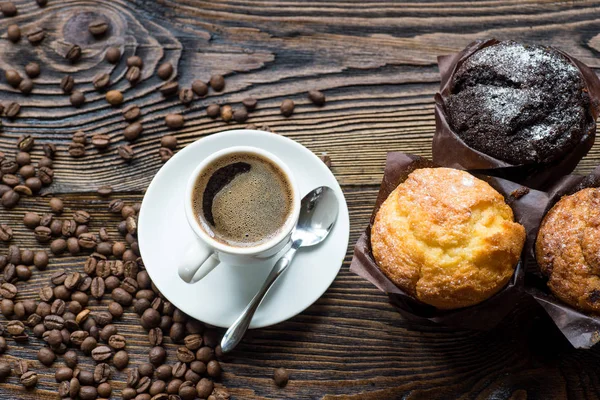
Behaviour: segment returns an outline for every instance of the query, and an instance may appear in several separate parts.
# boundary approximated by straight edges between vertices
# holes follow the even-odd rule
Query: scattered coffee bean
[[[210,77],[209,85],[216,91],[219,92],[223,90],[225,86],[225,81],[223,76],[221,75],[214,75]]]
[[[79,390],[79,398],[82,400],[96,400],[98,396],[97,388],[93,386],[82,386]]]
[[[92,145],[98,149],[103,150],[109,147],[110,143],[110,136],[109,136],[105,134],[95,134],[92,138],[91,143],[92,141]]]
[[[179,98],[182,104],[188,105],[189,104],[193,101],[193,93],[192,89],[186,88],[179,90]]]
[[[6,106],[5,111],[6,116],[10,118],[14,118],[19,114],[20,110],[21,107],[19,103],[13,102],[11,102]]]
[[[108,28],[108,23],[103,19],[95,19],[88,24],[88,29],[91,34],[95,36],[101,36],[103,35],[107,32]]]
[[[185,346],[190,350],[197,350],[202,346],[203,340],[201,335],[197,334],[193,334],[185,337],[184,340]]]
[[[79,107],[85,103],[85,96],[82,92],[78,90],[74,90],[71,94],[70,97],[70,101],[73,106],[78,107]]]
[[[110,82],[110,75],[107,73],[102,73],[94,77],[93,81],[92,81],[94,86],[97,90],[101,90],[106,88],[109,86]],[[107,99],[108,101],[108,96]]]
[[[165,80],[169,79],[173,73],[174,69],[172,64],[169,62],[165,62],[159,66],[157,70],[157,74],[160,79]]]
[[[149,355],[149,361],[155,366],[159,366],[157,365],[163,364],[166,358],[166,352],[164,348],[159,346],[155,346],[150,350]]]
[[[11,227],[5,224],[0,224],[0,241],[6,242],[10,242],[13,238],[13,231]]]
[[[71,156],[77,158],[79,158],[85,156],[85,145],[80,143],[73,142],[69,144],[69,146],[68,151]]]
[[[285,387],[287,384],[289,380],[289,375],[286,369],[282,368],[279,368],[275,369],[273,378],[278,387]]]
[[[33,85],[34,87],[32,80],[28,78],[26,78],[22,80],[19,85],[19,89],[22,93],[27,94],[31,93],[33,89]]]
[[[162,85],[159,89],[163,96],[167,97],[173,95],[177,93],[179,89],[179,86],[177,81],[171,81]]]
[[[210,347],[204,346],[199,349],[196,353],[196,359],[205,363],[206,364],[211,360],[212,360],[214,356],[214,352]]]
[[[15,88],[17,88],[18,87],[22,80],[22,78],[18,71],[17,71],[13,69],[9,69],[5,71],[5,77],[8,84]]]
[[[49,260],[48,256],[46,252],[42,250],[43,251],[36,251],[34,255],[34,264],[38,270],[43,270],[47,267]]]
[[[207,114],[210,118],[214,119],[218,118],[221,113],[221,110],[219,105],[215,104],[210,104],[207,108]]]
[[[121,288],[117,288],[112,291],[112,299],[123,306],[127,306],[131,305],[132,301],[132,296],[128,292]]]
[[[112,195],[113,190],[111,186],[105,185],[106,186],[102,186],[97,189],[97,193],[102,197],[106,197],[110,196],[111,193]]]
[[[63,253],[67,248],[67,244],[65,239],[59,238],[60,239],[56,239],[51,243],[50,248],[52,253],[56,255],[59,255]]]
[[[96,365],[93,375],[95,384],[98,384],[106,382],[111,378],[112,373],[111,369],[109,365],[105,363],[99,363],[101,364]]]
[[[43,29],[42,28],[38,26],[31,29],[27,35],[27,38],[31,44],[36,45],[40,43],[44,38],[45,37],[45,33]]]
[[[7,31],[7,36],[10,41],[14,43],[18,42],[20,40],[21,36],[21,31],[18,25],[14,24],[12,24],[8,26]]]
[[[221,114],[221,118],[226,122],[230,122],[232,120],[233,116],[233,111],[231,106],[229,105],[223,105],[220,110]]]
[[[51,349],[46,347],[42,347],[38,352],[38,353],[37,357],[40,362],[46,366],[48,366],[52,365],[56,358],[55,354]]]
[[[133,66],[137,67],[141,69],[143,66],[143,60],[138,56],[129,56],[126,61],[126,65],[129,67],[133,67]]]
[[[102,361],[108,360],[112,355],[112,350],[107,346],[101,345],[103,346],[98,346],[93,349],[91,353],[93,360],[97,362]]]
[[[55,374],[55,380],[58,382],[70,381],[73,377],[73,371],[71,368],[67,367],[60,367],[56,369]]]
[[[203,378],[197,383],[196,388],[198,397],[203,398],[208,398],[213,391],[214,387],[214,385],[212,381],[206,378]]]
[[[123,115],[125,119],[126,120],[130,122],[134,121],[140,117],[141,116],[141,112],[138,106],[134,105],[128,105],[123,111]]]
[[[246,110],[246,109],[241,108],[236,110],[235,110],[233,114],[233,118],[234,118],[236,122],[241,123],[245,122],[248,118],[248,113]]]
[[[111,314],[114,318],[119,318],[122,316],[124,311],[122,306],[116,302],[111,302],[108,307],[108,309]]]
[[[113,358],[113,363],[118,370],[123,370],[128,365],[129,361],[129,356],[127,352],[123,350],[117,352]]]
[[[177,358],[180,361],[184,363],[188,363],[192,362],[195,358],[195,356],[193,352],[187,348],[185,347],[179,347],[176,352]]]
[[[38,377],[36,372],[32,371],[28,371],[28,372],[23,373],[20,378],[20,381],[23,386],[27,388],[32,388],[36,386],[38,382]]]
[[[194,80],[191,87],[193,92],[197,95],[201,97],[205,97],[208,92],[208,85],[202,81],[200,80]]]
[[[124,100],[123,95],[119,90],[111,90],[106,93],[106,99],[108,103],[114,106],[122,104],[123,100]]]
[[[173,151],[170,149],[163,147],[162,146],[159,150],[159,154],[160,158],[163,163],[168,161],[173,155]]]
[[[80,59],[82,52],[82,48],[78,45],[74,44],[68,49],[66,55],[65,53],[65,58],[71,62],[75,62]]]
[[[323,93],[317,90],[310,90],[308,93],[308,97],[313,104],[320,107],[324,105],[326,101],[325,96]]]
[[[161,138],[161,146],[169,149],[174,150],[177,146],[177,139],[175,136],[171,135],[166,135]]]
[[[257,104],[257,99],[256,99],[252,97],[248,97],[243,100],[242,101],[243,106],[245,107],[247,111],[252,111],[256,108]]]
[[[5,17],[11,17],[16,15],[17,14],[17,10],[16,6],[13,2],[9,1],[0,4],[0,9],[2,13]]]
[[[25,327],[23,323],[23,322],[16,320],[18,321],[8,321],[7,325],[6,326],[6,331],[12,336],[17,336],[23,334]]]
[[[108,62],[112,64],[116,64],[120,60],[121,54],[120,49],[116,47],[109,47],[106,52],[105,54],[105,58]]]
[[[11,368],[9,363],[5,362],[0,362],[0,380],[4,380],[11,375]]]
[[[57,214],[61,214],[63,212],[64,208],[64,204],[62,200],[58,198],[54,197],[50,199],[49,204],[50,207],[53,212]]]
[[[132,123],[126,127],[123,133],[126,140],[131,141],[129,142],[134,141],[139,137],[143,130],[143,126],[138,122],[134,122]]]
[[[99,396],[106,399],[110,397],[112,393],[112,389],[111,385],[107,382],[105,382],[98,385],[97,390]]]
[[[284,99],[282,103],[280,108],[281,112],[285,117],[289,117],[293,114],[295,106],[294,102],[290,99]]]
[[[129,67],[126,73],[126,79],[132,83],[133,83],[137,82],[140,78],[141,77],[141,73],[140,68],[135,66],[130,66],[132,67]]]
[[[168,114],[165,118],[165,122],[168,128],[175,129],[181,128],[184,124],[184,117],[180,114]]]

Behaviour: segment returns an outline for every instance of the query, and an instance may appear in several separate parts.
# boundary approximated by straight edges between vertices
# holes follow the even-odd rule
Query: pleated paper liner
[[[546,284],[547,279],[543,277],[536,263],[532,262],[527,264],[525,283],[525,289],[543,308],[563,334],[574,347],[588,349],[600,341],[600,316],[581,311],[563,302],[552,294]],[[600,187],[600,167],[596,167],[592,173],[586,176],[580,175],[569,175],[564,177],[548,190],[548,202],[544,211],[544,215],[565,195],[570,195],[582,189]],[[535,242],[529,242],[526,251],[533,262],[534,258]]]
[[[463,51],[451,55],[438,57],[438,64],[441,76],[440,92],[435,96],[435,107],[436,129],[432,146],[433,161],[442,166],[466,170],[499,177],[513,181],[535,189],[544,189],[550,187],[557,178],[569,174],[574,170],[578,163],[590,150],[595,140],[596,126],[594,125],[575,148],[562,159],[551,163],[523,164],[517,165],[506,162],[485,154],[467,145],[452,129],[449,124],[445,109],[445,100],[450,94],[450,88],[453,76],[464,61],[475,52],[483,48],[499,43],[495,38],[471,43]],[[600,113],[600,81],[592,70],[578,60],[561,51],[557,50],[577,66],[582,76],[591,100],[592,114],[595,120]]]
[[[391,304],[407,319],[418,320],[425,320],[462,329],[489,330],[498,324],[511,310],[522,295],[522,290],[524,274],[523,261],[519,262],[509,283],[497,294],[477,305],[454,310],[440,310],[417,300],[399,288],[382,273],[377,266],[372,254],[370,240],[371,227],[379,207],[394,189],[407,178],[410,173],[419,168],[440,167],[432,162],[421,157],[397,152],[388,153],[385,170],[377,200],[369,224],[356,243],[350,270],[372,283],[381,291],[387,293]],[[513,210],[516,220],[525,227],[527,234],[526,247],[533,241],[547,203],[547,195],[543,192],[528,189],[519,184],[499,178],[475,174],[474,176],[487,182],[503,195]]]

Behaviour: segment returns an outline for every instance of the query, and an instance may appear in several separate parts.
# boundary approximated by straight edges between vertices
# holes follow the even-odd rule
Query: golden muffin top
[[[543,219],[536,242],[536,258],[542,273],[548,277],[548,286],[555,295],[565,302],[585,311],[600,312],[600,188],[587,188],[579,191],[572,195],[564,197],[556,203]]]
[[[474,305],[490,297],[504,287],[510,279],[519,260],[525,240],[525,228],[515,222],[512,210],[505,202],[503,196],[485,182],[464,171],[446,168],[424,168],[415,171],[389,195],[378,211],[371,232],[372,253],[381,271],[399,287],[419,300],[441,309],[452,309]]]

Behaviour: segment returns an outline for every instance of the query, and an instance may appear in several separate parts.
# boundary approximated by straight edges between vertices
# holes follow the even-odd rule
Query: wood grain
[[[559,398],[590,399],[600,397],[599,349],[573,351],[538,306],[527,299],[492,332],[471,332],[404,320],[388,303],[385,295],[348,270],[352,245],[368,222],[388,151],[403,151],[428,157],[434,129],[433,98],[439,83],[436,56],[457,51],[473,40],[492,36],[558,46],[596,69],[600,68],[600,1],[487,0],[483,1],[354,1],[232,0],[224,1],[174,0],[147,1],[137,0],[50,0],[46,8],[39,8],[33,0],[17,0],[18,16],[0,19],[0,68],[22,70],[27,61],[39,61],[43,68],[31,95],[24,96],[0,79],[1,102],[17,101],[24,106],[18,119],[1,121],[0,152],[15,153],[17,137],[29,133],[36,138],[33,160],[41,158],[41,144],[52,142],[60,148],[55,163],[55,182],[44,194],[60,194],[69,210],[86,209],[93,213],[92,230],[106,225],[116,239],[118,218],[106,211],[108,201],[93,194],[100,185],[110,184],[116,189],[114,196],[131,202],[140,201],[149,182],[162,164],[158,156],[159,138],[171,131],[163,124],[166,113],[183,113],[186,125],[176,132],[180,148],[202,137],[244,125],[207,118],[205,108],[211,103],[239,105],[242,99],[251,95],[260,101],[247,123],[264,125],[303,144],[317,154],[327,153],[332,157],[333,171],[344,189],[351,215],[351,239],[342,271],[324,296],[299,316],[272,327],[250,332],[237,351],[222,364],[225,372],[222,381],[234,398],[287,399],[544,399]],[[0,360],[29,359],[42,377],[36,391],[24,391],[14,375],[0,385],[0,398],[57,399],[53,368],[42,367],[35,359],[41,343],[33,338],[27,346],[9,342],[10,349]],[[165,99],[157,90],[163,82],[154,75],[158,65],[165,61],[173,62],[180,87],[189,87],[194,79],[206,80],[215,72],[226,76],[226,91],[207,95],[186,108],[175,98]],[[27,210],[48,212],[47,198],[24,199],[14,211],[1,210],[0,221],[14,227],[14,242],[23,248],[42,248],[20,221]],[[136,155],[132,164],[125,164],[116,153],[117,146],[124,144],[122,108],[135,103],[142,109],[144,133],[133,145]],[[117,326],[126,337],[133,367],[146,359],[149,345],[136,315],[129,311]],[[72,133],[80,128],[88,134],[105,133],[111,137],[110,149],[100,153],[88,144],[87,157],[77,160],[66,154]],[[57,268],[80,269],[84,258],[60,257],[44,272],[35,271],[31,281],[19,284],[19,298],[33,298]],[[103,71],[111,74],[111,87],[124,91],[125,104],[112,108],[92,86],[92,78]],[[18,23],[24,34],[39,23],[48,34],[40,46],[32,47],[24,38],[17,45],[8,41],[4,32],[9,24]],[[58,86],[66,73],[74,75],[77,88],[84,91],[88,102],[79,109],[73,108]],[[143,79],[133,87],[125,78],[125,56],[139,54],[144,60]],[[99,16],[110,20],[110,33],[98,41],[87,34],[87,22]],[[600,162],[600,145],[595,145],[576,171],[587,172]],[[292,376],[287,388],[277,388],[272,379],[273,368],[284,366]],[[73,65],[63,59],[67,46],[75,42],[84,48],[82,60]],[[307,99],[306,92],[316,87],[327,95],[327,106],[318,109]],[[117,66],[102,59],[107,46],[119,46],[125,55]],[[284,97],[293,99],[297,107],[291,119],[282,117],[278,108]],[[124,384],[124,373],[115,375],[113,397],[117,399]],[[168,344],[169,361],[174,361],[174,345]],[[93,367],[90,358],[80,357],[85,368]],[[6,244],[0,243],[0,253],[6,252]],[[91,306],[95,310],[105,307],[103,303]]]

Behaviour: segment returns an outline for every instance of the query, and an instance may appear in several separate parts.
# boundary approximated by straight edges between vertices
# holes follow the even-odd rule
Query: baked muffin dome
[[[514,221],[513,213],[500,194],[487,183],[463,171],[445,168],[424,168],[412,172],[405,181],[396,188],[382,204],[376,216],[371,233],[372,252],[379,268],[394,284],[417,299],[440,309],[452,309],[474,305],[490,297],[502,289],[510,279],[519,260],[525,239],[525,228]]]
[[[581,310],[600,313],[600,188],[588,188],[564,197],[556,203],[543,219],[538,235],[535,249],[537,261],[541,271],[548,279],[548,287],[559,299]]]
[[[534,45],[527,46],[513,41],[506,41],[480,49],[470,56],[457,69],[450,84],[450,93],[446,100],[446,111],[450,125],[459,137],[470,147],[501,160],[514,164],[548,163],[560,159],[576,147],[584,137],[595,129],[595,122],[591,108],[591,103],[584,80],[578,68],[565,56],[552,48]]]

